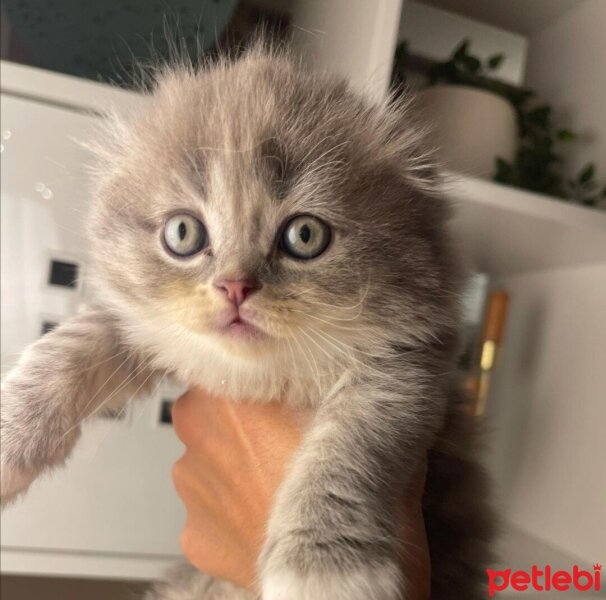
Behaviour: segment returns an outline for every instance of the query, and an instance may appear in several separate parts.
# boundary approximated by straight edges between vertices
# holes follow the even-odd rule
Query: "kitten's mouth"
[[[234,318],[223,328],[223,332],[232,337],[243,339],[256,339],[263,336],[263,332],[252,323],[244,319],[239,315]]]

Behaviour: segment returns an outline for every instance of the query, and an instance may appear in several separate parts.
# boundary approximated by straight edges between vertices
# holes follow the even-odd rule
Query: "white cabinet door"
[[[179,556],[179,534],[185,515],[171,484],[170,469],[182,449],[170,425],[159,423],[160,398],[175,396],[176,389],[164,388],[147,401],[129,408],[120,420],[100,419],[90,422],[68,465],[35,483],[26,497],[2,512],[2,570],[16,572],[41,572],[154,577],[165,560]],[[89,137],[99,118],[35,101],[2,95],[2,169],[1,192],[2,222],[2,367],[7,368],[23,348],[42,334],[44,323],[58,322],[75,311],[87,294],[83,286],[50,285],[51,261],[55,261],[59,281],[69,279],[71,269],[77,268],[80,274],[86,271],[86,245],[83,224],[90,196],[86,166],[93,159],[76,142]],[[120,571],[119,564],[148,557],[152,566],[132,573]]]

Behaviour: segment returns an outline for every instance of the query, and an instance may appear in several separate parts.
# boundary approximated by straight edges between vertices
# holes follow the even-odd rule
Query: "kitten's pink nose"
[[[261,285],[256,279],[250,278],[244,278],[242,279],[219,279],[214,283],[215,287],[226,294],[228,300],[236,306],[238,306],[243,303],[246,298],[259,289],[260,289]]]

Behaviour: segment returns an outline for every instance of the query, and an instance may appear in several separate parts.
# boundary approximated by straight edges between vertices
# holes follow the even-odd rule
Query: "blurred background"
[[[452,226],[473,275],[466,295],[460,364],[469,392],[469,410],[487,426],[485,461],[495,478],[504,527],[499,544],[500,566],[526,570],[533,564],[569,569],[575,563],[587,569],[606,560],[606,210],[606,1],[595,0],[1,0],[1,224],[2,374],[6,373],[24,347],[53,328],[86,301],[86,245],[81,226],[90,196],[87,170],[92,159],[78,142],[88,139],[109,109],[128,115],[146,103],[140,68],[185,51],[194,62],[245,48],[260,27],[289,42],[310,66],[338,73],[374,100],[416,91],[410,114],[427,122],[446,179],[445,190],[457,209]],[[182,451],[170,425],[170,405],[181,390],[165,383],[149,400],[88,424],[81,443],[66,469],[36,482],[26,499],[3,512],[1,535],[1,593],[3,600],[129,598],[180,557],[179,534],[185,514],[171,486],[170,468]],[[588,594],[560,592],[557,598],[587,598]]]

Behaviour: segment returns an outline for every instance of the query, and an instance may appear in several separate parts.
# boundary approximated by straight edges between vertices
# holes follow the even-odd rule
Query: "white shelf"
[[[142,96],[135,92],[104,83],[87,80],[77,77],[2,60],[0,64],[0,88],[4,94],[42,102],[46,105],[52,104],[81,112],[93,112],[103,113],[116,108],[122,110],[129,109],[140,105]]]
[[[465,255],[474,267],[495,276],[527,272],[550,268],[606,263],[606,212],[575,205],[545,196],[471,177],[449,173],[446,179],[446,192],[453,202],[456,210],[453,227],[460,240]]]
[[[28,575],[62,577],[69,577],[147,581],[158,580],[172,566],[184,560],[180,555],[161,557],[112,553],[105,554],[98,552],[89,553],[60,551],[54,549],[42,550],[34,550],[27,548],[20,548],[2,547],[2,575]]]

